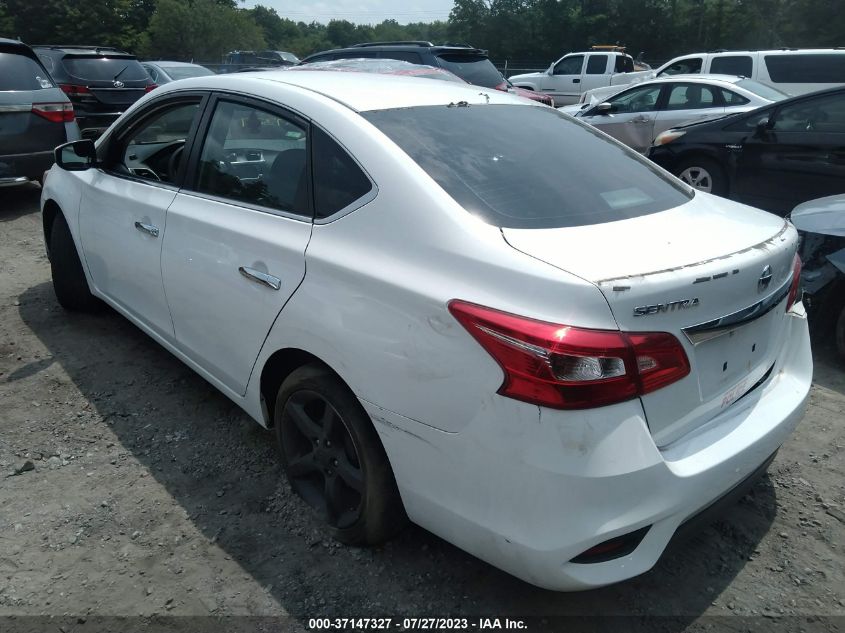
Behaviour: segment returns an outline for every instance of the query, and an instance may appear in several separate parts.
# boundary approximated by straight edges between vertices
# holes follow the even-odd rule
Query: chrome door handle
[[[156,226],[138,221],[134,223],[135,228],[139,230],[147,233],[153,237],[158,237],[160,232],[158,227]]]
[[[281,279],[271,275],[252,268],[242,266],[238,269],[241,275],[252,281],[265,285],[277,291],[281,288]]]
[[[651,121],[648,117],[638,117],[640,118],[631,119],[630,122],[633,123],[646,123]]]

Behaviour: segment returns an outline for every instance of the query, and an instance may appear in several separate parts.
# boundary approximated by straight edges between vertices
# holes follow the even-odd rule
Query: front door
[[[169,208],[167,232],[162,254],[162,271],[179,349],[234,393],[243,394],[259,350],[276,317],[305,276],[305,251],[312,231],[308,123],[292,113],[262,102],[226,96],[217,98],[212,107],[203,144],[198,144],[191,158],[191,175]]]
[[[565,105],[577,102],[582,91],[581,86],[585,55],[567,55],[553,66],[552,72],[542,83],[542,90],[554,97],[556,105]]]
[[[201,96],[191,96],[148,107],[132,119],[109,141],[103,167],[79,174],[85,180],[80,207],[80,232],[85,262],[97,289],[124,311],[164,338],[173,339],[173,329],[162,282],[160,262],[168,208],[176,196],[180,168],[184,157],[184,147],[199,119]]]
[[[657,108],[662,87],[661,85],[650,85],[631,88],[606,100],[611,106],[610,111],[600,112],[596,106],[582,118],[587,122],[639,152],[645,152],[649,147],[654,137],[654,126],[657,114]]]
[[[827,95],[819,97],[811,97],[779,108],[773,116],[767,131],[753,135],[743,143],[737,166],[736,198],[783,215],[799,203],[816,198],[845,193],[845,109],[841,95]]]

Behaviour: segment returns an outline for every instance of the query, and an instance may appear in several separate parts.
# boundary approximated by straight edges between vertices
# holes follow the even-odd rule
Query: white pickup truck
[[[553,97],[557,105],[566,105],[578,102],[582,93],[596,88],[613,85],[625,85],[637,81],[653,78],[655,74],[654,70],[635,71],[633,57],[618,51],[587,51],[567,54],[555,62],[544,72],[522,74],[509,77],[510,82],[517,87],[545,93]]]

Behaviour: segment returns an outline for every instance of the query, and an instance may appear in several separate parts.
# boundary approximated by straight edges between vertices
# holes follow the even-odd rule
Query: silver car
[[[207,76],[215,74],[206,67],[197,64],[173,61],[156,61],[154,62],[143,62],[142,65],[156,84],[160,85],[168,83],[172,81],[194,77]]]
[[[787,98],[786,94],[764,84],[738,76],[718,75],[676,76],[657,79],[632,85],[608,97],[603,95],[578,107],[570,106],[563,110],[616,138],[639,152],[644,153],[657,135],[664,131],[685,123],[748,111]]]

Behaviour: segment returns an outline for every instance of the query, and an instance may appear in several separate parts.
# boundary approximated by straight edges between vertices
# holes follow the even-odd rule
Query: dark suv
[[[53,164],[54,156],[53,151],[56,146],[79,138],[79,130],[74,119],[73,107],[67,97],[55,84],[32,50],[22,42],[0,38],[0,187],[42,180],[43,174]]]
[[[304,59],[302,63],[357,58],[383,58],[400,60],[412,63],[444,68],[471,84],[513,93],[549,105],[554,105],[552,98],[545,94],[516,88],[500,73],[489,59],[486,51],[466,45],[456,44],[435,45],[426,41],[406,41],[402,42],[378,42],[357,44],[349,47],[316,53]]]
[[[76,46],[34,46],[33,48],[58,85],[71,99],[83,137],[96,138],[121,114],[132,104],[156,86],[134,55],[108,47]]]

